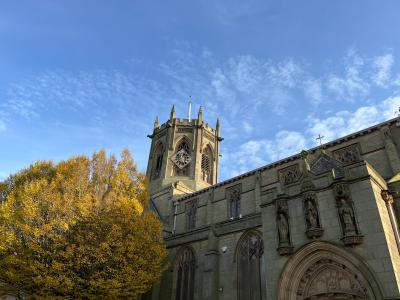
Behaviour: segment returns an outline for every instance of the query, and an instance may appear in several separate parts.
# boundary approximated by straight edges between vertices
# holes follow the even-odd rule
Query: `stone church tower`
[[[149,187],[152,203],[157,209],[163,219],[168,218],[171,212],[171,208],[174,198],[183,194],[191,193],[208,187],[217,183],[218,173],[219,147],[219,142],[221,141],[219,120],[217,120],[215,129],[207,123],[203,121],[202,108],[199,108],[197,119],[180,119],[176,117],[175,107],[173,106],[170,114],[170,118],[166,123],[159,125],[157,116],[154,125],[153,133],[147,137],[151,138],[151,145],[146,176],[149,180]],[[168,200],[164,199],[166,195]]]
[[[219,122],[213,129],[203,121],[201,108],[195,120],[176,118],[173,107],[170,119],[161,126],[155,120],[147,172],[152,209],[157,213],[164,226],[164,237],[169,253],[169,266],[158,283],[140,300],[331,300],[400,300],[400,120],[393,119],[286,158],[221,182],[217,182],[220,134]]]

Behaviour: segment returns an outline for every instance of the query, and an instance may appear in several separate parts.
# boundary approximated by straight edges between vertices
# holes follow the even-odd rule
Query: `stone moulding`
[[[341,239],[343,243],[347,246],[353,246],[358,245],[363,243],[363,236],[361,235],[355,235],[351,236],[346,236]]]
[[[278,253],[282,256],[286,256],[292,254],[293,252],[294,247],[290,246],[281,246],[277,248]]]
[[[321,237],[323,235],[324,229],[320,228],[311,228],[306,231],[306,236],[310,239],[315,239]]]

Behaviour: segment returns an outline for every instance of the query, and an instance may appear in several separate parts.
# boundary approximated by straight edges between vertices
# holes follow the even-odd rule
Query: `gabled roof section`
[[[332,157],[328,156],[323,150],[320,155],[316,158],[311,167],[311,172],[315,175],[319,175],[328,172],[334,171],[337,177],[342,177],[344,176],[344,172],[341,163]]]

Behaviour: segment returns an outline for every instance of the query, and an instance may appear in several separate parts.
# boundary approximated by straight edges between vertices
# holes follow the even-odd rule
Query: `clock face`
[[[190,155],[183,149],[181,149],[171,157],[171,159],[179,169],[183,169],[185,167],[190,163],[191,159]]]

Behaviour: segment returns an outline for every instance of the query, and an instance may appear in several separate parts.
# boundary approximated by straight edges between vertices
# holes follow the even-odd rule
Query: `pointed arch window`
[[[212,152],[210,148],[211,147],[206,147],[203,151],[201,163],[202,180],[210,184],[214,183],[213,182],[213,163]]]
[[[237,263],[238,289],[238,300],[245,300],[249,299],[254,300],[262,300],[261,281],[261,262],[264,248],[263,247],[263,242],[259,234],[253,231],[251,231],[244,234],[239,241],[237,247],[236,259]]]
[[[189,174],[190,156],[190,145],[188,141],[184,138],[179,142],[179,143],[176,148],[174,157],[175,161],[174,170],[174,175],[177,176],[188,176]],[[179,166],[177,164],[178,162]]]
[[[231,219],[237,218],[241,217],[241,187],[242,186],[238,185],[226,190],[226,195],[228,202],[228,217]]]
[[[163,161],[164,148],[162,144],[160,144],[162,143],[158,144],[154,153],[155,154],[154,157],[155,159],[153,165],[152,179],[156,179],[160,177]]]
[[[194,296],[194,287],[195,265],[195,258],[193,250],[189,247],[182,247],[178,253],[174,265],[174,283],[173,287],[172,300],[193,300]]]

